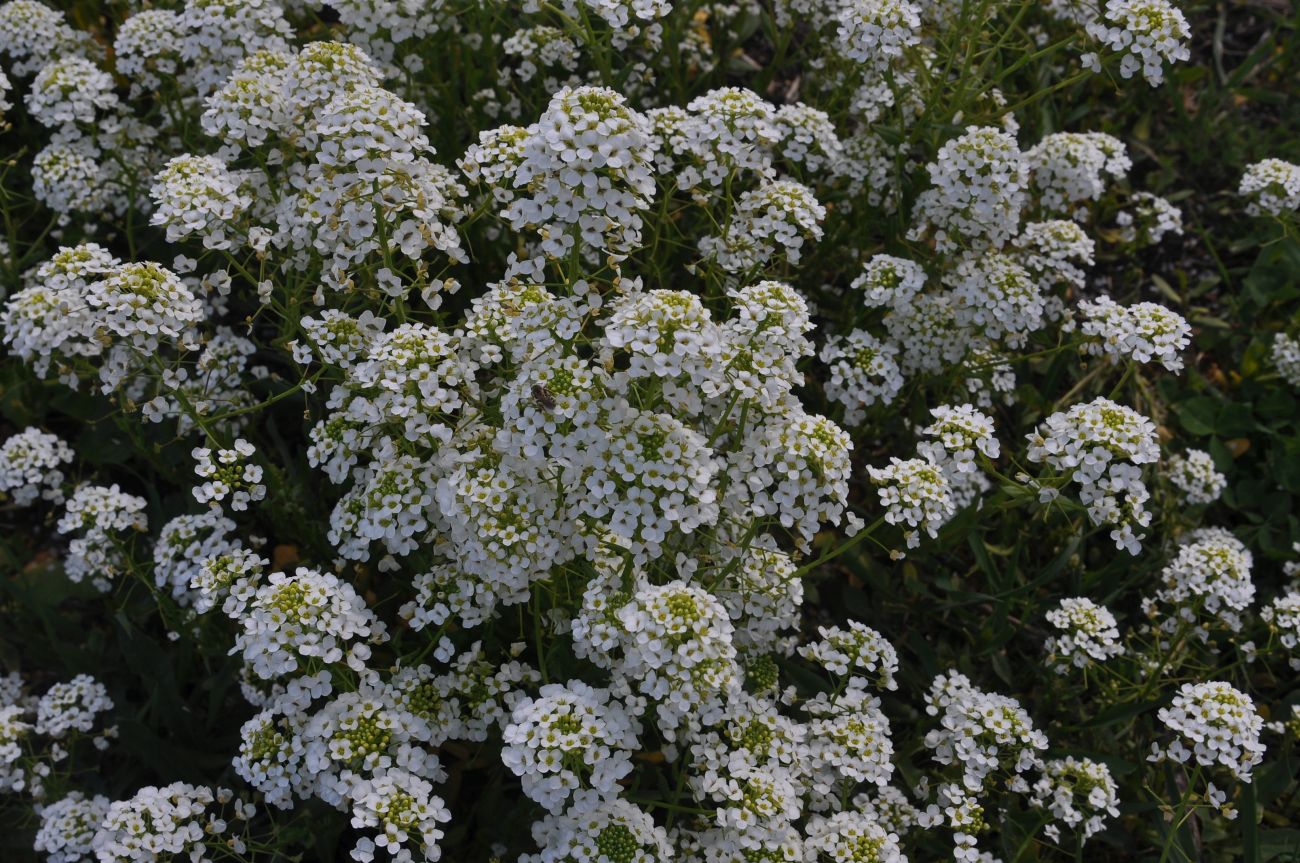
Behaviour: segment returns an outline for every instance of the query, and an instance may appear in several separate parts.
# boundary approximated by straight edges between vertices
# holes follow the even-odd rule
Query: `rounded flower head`
[[[1169,706],[1160,709],[1157,714],[1161,722],[1178,735],[1178,739],[1162,754],[1181,762],[1192,756],[1198,764],[1206,767],[1223,766],[1244,782],[1250,781],[1252,768],[1261,762],[1266,748],[1259,741],[1264,719],[1257,713],[1251,698],[1225,682],[1184,683]]]

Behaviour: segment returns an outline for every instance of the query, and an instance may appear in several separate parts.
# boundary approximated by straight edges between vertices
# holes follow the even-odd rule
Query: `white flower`
[[[46,126],[55,127],[73,124],[93,124],[99,112],[114,110],[118,103],[112,78],[83,57],[70,55],[50,63],[42,68],[35,78],[26,97],[26,105],[34,119]]]
[[[1047,612],[1046,620],[1061,633],[1049,636],[1044,644],[1052,669],[1064,675],[1071,667],[1085,668],[1094,662],[1103,662],[1124,652],[1115,618],[1109,610],[1083,597],[1069,597],[1061,600],[1056,607]]]
[[[1253,601],[1256,590],[1251,578],[1254,557],[1243,544],[1225,531],[1215,531],[1192,537],[1190,541],[1180,547],[1176,556],[1160,573],[1161,588],[1156,592],[1156,599],[1175,606],[1181,618],[1191,620],[1202,610],[1220,619],[1234,631],[1240,627],[1239,613],[1245,611]]]
[[[93,731],[98,715],[113,709],[115,703],[108,697],[106,687],[90,675],[82,674],[65,683],[56,683],[37,701],[35,731],[56,739],[64,737],[70,732],[88,733]]]
[[[856,620],[849,620],[847,629],[836,626],[817,628],[822,639],[799,647],[800,655],[821,665],[833,674],[857,678],[866,677],[869,683],[891,691],[898,688],[895,678],[899,665],[898,656],[893,646],[877,631]]]
[[[828,340],[819,354],[819,359],[828,366],[830,375],[823,383],[827,397],[845,406],[844,421],[847,426],[858,426],[866,417],[866,408],[876,404],[888,405],[896,398],[905,382],[897,361],[898,349],[894,344],[881,340],[864,330],[853,330],[845,336],[835,336]]]
[[[629,863],[666,863],[676,856],[667,833],[644,809],[622,798],[609,799],[589,792],[578,792],[572,805],[562,814],[548,814],[533,823],[532,830],[534,840],[541,850],[536,854],[525,854],[520,857],[520,863],[548,863],[559,860],[622,861]]]
[[[1217,500],[1227,486],[1227,477],[1217,470],[1212,456],[1206,451],[1195,449],[1188,449],[1183,455],[1175,454],[1167,458],[1166,473],[1171,483],[1180,491],[1184,503],[1192,505],[1204,505],[1212,503]]]
[[[152,224],[166,227],[168,240],[172,242],[194,234],[199,234],[206,248],[223,249],[230,247],[232,228],[237,232],[236,220],[251,204],[251,199],[240,191],[238,179],[230,173],[225,163],[215,156],[182,155],[171,159],[157,177],[150,194],[157,207],[151,219]]]
[[[862,271],[852,282],[851,287],[864,292],[864,302],[867,306],[893,308],[903,307],[924,288],[927,276],[924,268],[916,262],[883,254],[872,256]]]
[[[1246,209],[1249,214],[1258,216],[1265,214],[1280,218],[1291,214],[1300,209],[1300,166],[1279,159],[1271,158],[1249,165],[1241,179],[1238,194],[1250,199]]]
[[[1173,63],[1190,59],[1190,30],[1182,12],[1166,0],[1107,0],[1102,18],[1087,25],[1088,34],[1109,49],[1121,55],[1120,74],[1127,79],[1140,71],[1151,86],[1158,86],[1163,80],[1165,63]]]
[[[939,529],[957,511],[951,493],[951,484],[943,468],[926,458],[902,459],[891,457],[889,466],[884,468],[867,467],[872,484],[876,486],[879,499],[885,510],[884,518],[889,524],[905,525],[904,534],[908,548],[919,546],[919,533],[916,528],[922,529],[932,538],[937,537]]]
[[[1104,829],[1105,816],[1119,817],[1117,786],[1107,765],[1087,758],[1076,759],[1070,756],[1063,759],[1048,760],[1043,767],[1044,775],[1034,784],[1031,805],[1045,809],[1071,829],[1079,831],[1081,839],[1085,840]]]
[[[74,453],[70,446],[56,435],[42,431],[33,426],[6,439],[0,446],[0,492],[10,495],[19,506],[29,506],[39,498],[58,504],[63,502],[64,467],[74,461]]]
[[[906,48],[919,43],[921,22],[918,7],[907,0],[849,0],[841,5],[838,17],[839,27],[837,36],[844,57],[882,70],[902,56]]]
[[[1250,698],[1227,683],[1226,682],[1184,683],[1169,706],[1159,710],[1157,716],[1164,725],[1179,735],[1179,739],[1192,747],[1191,754],[1198,764],[1207,767],[1224,766],[1243,782],[1250,782],[1252,768],[1262,762],[1265,747],[1259,742],[1263,721]],[[1176,758],[1177,754],[1170,751],[1167,756]]]
[[[294,574],[271,573],[264,584],[258,587],[247,608],[240,616],[242,631],[237,637],[232,652],[241,652],[256,674],[266,680],[293,673],[304,667],[345,662],[355,670],[362,668],[370,653],[368,643],[386,641],[385,627],[351,586],[334,576],[300,566]]]
[[[249,503],[264,499],[267,487],[262,483],[263,473],[262,466],[250,462],[256,451],[252,444],[240,438],[235,440],[230,449],[220,448],[215,451],[208,448],[195,448],[190,455],[196,460],[195,473],[203,482],[193,488],[193,495],[198,502],[218,510],[228,498],[231,510],[237,512],[247,510]]]
[[[967,127],[964,134],[945,143],[927,169],[933,186],[918,197],[913,215],[914,227],[910,236],[919,238],[933,228],[938,251],[947,252],[969,245],[978,248],[1001,245],[1016,234],[1029,183],[1029,161],[1021,152],[1012,136],[996,128]]]
[[[79,863],[93,859],[93,841],[99,825],[108,814],[111,800],[103,796],[85,797],[81,792],[73,791],[60,800],[40,808],[40,827],[36,835],[33,847],[35,851],[42,853],[50,863]]]
[[[353,794],[351,823],[353,828],[379,831],[375,838],[360,838],[351,856],[355,860],[368,862],[372,857],[371,849],[376,846],[386,850],[390,859],[398,863],[412,863],[416,861],[437,861],[442,857],[438,842],[444,835],[440,825],[452,819],[442,799],[432,793],[432,785],[421,777],[399,770],[391,770],[362,784]]]
[[[243,845],[219,810],[220,804],[231,799],[231,791],[177,782],[164,787],[143,787],[130,798],[112,803],[93,840],[94,851],[100,863],[151,863],[162,856],[187,857],[194,861],[208,861],[208,843],[231,843],[234,850],[242,849]],[[239,819],[242,808],[235,806],[234,817]]]
[[[1095,300],[1080,302],[1079,309],[1084,318],[1080,325],[1080,332],[1094,340],[1083,346],[1088,353],[1108,356],[1116,360],[1130,360],[1142,363],[1158,361],[1171,371],[1180,371],[1184,365],[1179,352],[1189,345],[1191,338],[1191,328],[1182,316],[1158,304],[1145,302],[1125,307],[1102,295]]]
[[[593,688],[577,679],[565,683],[542,686],[536,699],[526,698],[517,702],[503,731],[502,760],[509,769],[522,779],[524,793],[554,814],[558,814],[571,795],[578,789],[587,788],[607,798],[618,796],[619,790],[617,783],[632,771],[631,753],[638,748],[639,725],[626,707],[611,698],[608,691]]]

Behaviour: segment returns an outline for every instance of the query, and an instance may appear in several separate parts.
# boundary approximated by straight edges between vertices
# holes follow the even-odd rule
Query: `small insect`
[[[533,398],[541,408],[549,412],[555,409],[556,404],[554,395],[543,385],[533,385],[531,393]]]

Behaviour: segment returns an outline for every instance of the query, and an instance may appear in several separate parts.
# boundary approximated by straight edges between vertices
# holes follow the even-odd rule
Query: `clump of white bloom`
[[[228,499],[231,511],[245,511],[250,503],[262,500],[266,493],[266,486],[262,483],[263,471],[261,466],[250,462],[256,451],[253,445],[242,439],[236,439],[230,449],[220,448],[214,451],[206,447],[195,448],[190,455],[196,460],[195,473],[202,482],[193,489],[194,498],[199,502],[218,510]]]
[[[812,859],[827,860],[836,863],[903,863],[904,859],[897,835],[887,830],[868,814],[847,811],[836,813],[828,817],[820,816],[812,820],[807,827],[807,848],[818,856]]]
[[[561,814],[548,814],[533,824],[532,831],[534,840],[541,850],[536,854],[525,854],[520,857],[520,863],[548,863],[561,860],[624,861],[631,863],[649,863],[674,859],[674,849],[664,828],[658,825],[644,808],[621,798],[608,799],[589,792],[578,792],[573,804]]]
[[[1095,663],[1104,662],[1125,652],[1115,618],[1108,609],[1084,597],[1063,598],[1056,607],[1046,613],[1046,620],[1060,633],[1049,636],[1044,644],[1050,666],[1059,674],[1065,674],[1072,668],[1086,668]]]
[[[851,288],[863,291],[865,306],[890,308],[904,306],[924,288],[926,280],[926,270],[916,262],[888,255],[880,254],[872,257],[863,270],[852,282]]]
[[[63,502],[64,468],[74,461],[74,453],[70,446],[57,436],[34,427],[30,427],[8,438],[0,446],[0,492],[11,496],[18,506],[29,506],[39,498],[58,504]]]
[[[818,202],[811,188],[792,180],[776,180],[740,195],[730,222],[722,236],[702,236],[699,246],[707,258],[715,259],[720,267],[729,272],[738,273],[768,264],[779,252],[784,252],[785,261],[792,266],[799,263],[805,242],[820,240],[823,232],[820,224],[826,215],[826,209]]]
[[[1104,48],[1121,56],[1119,70],[1122,77],[1127,79],[1140,71],[1151,86],[1157,86],[1163,81],[1165,65],[1190,59],[1190,30],[1182,12],[1167,0],[1108,0],[1101,18],[1086,25],[1088,34],[1101,43]],[[1085,57],[1085,65],[1097,68],[1096,54]]]
[[[165,81],[174,79],[180,67],[180,45],[183,34],[182,19],[177,12],[167,9],[143,9],[132,14],[118,27],[113,44],[113,53],[116,71],[131,80],[132,96],[159,89]]]
[[[1166,474],[1170,482],[1180,491],[1184,503],[1191,505],[1204,505],[1212,503],[1217,500],[1227,486],[1227,477],[1217,470],[1212,456],[1206,451],[1195,449],[1189,449],[1183,454],[1174,454],[1167,459]]]
[[[708,723],[722,710],[728,694],[739,684],[740,675],[733,638],[734,629],[726,610],[718,600],[700,588],[677,581],[666,585],[645,587],[636,592],[629,602],[616,610],[617,641],[622,653],[617,674],[656,706],[660,730],[670,735],[682,724]]]
[[[1069,756],[1063,759],[1053,759],[1046,762],[1043,768],[1043,776],[1034,784],[1031,805],[1046,810],[1071,830],[1078,831],[1080,839],[1084,841],[1104,829],[1106,817],[1119,817],[1117,785],[1107,765],[1087,758]],[[1045,831],[1055,842],[1060,840],[1059,825],[1049,824]]]
[[[1249,165],[1240,182],[1238,194],[1249,199],[1246,210],[1250,215],[1269,215],[1280,218],[1294,214],[1300,207],[1300,166],[1275,158],[1270,158]]]
[[[1104,133],[1061,133],[1048,134],[1025,154],[1031,165],[1033,184],[1040,197],[1041,205],[1052,214],[1070,216],[1087,211],[1078,205],[1099,200],[1106,191],[1108,183],[1124,179],[1132,165],[1122,141]]]
[[[1180,547],[1175,557],[1162,571],[1156,599],[1173,606],[1179,618],[1192,622],[1201,611],[1220,619],[1234,631],[1240,627],[1240,613],[1245,611],[1253,601],[1256,589],[1252,580],[1253,556],[1246,546],[1226,531],[1205,531]]]
[[[964,134],[945,143],[927,168],[932,186],[917,199],[913,215],[914,227],[910,236],[920,238],[933,230],[937,249],[944,253],[966,246],[982,247],[1002,245],[1017,233],[1021,212],[1026,203],[1030,175],[1029,162],[1012,136],[995,127],[967,127]]]
[[[48,64],[37,74],[26,97],[26,105],[31,116],[44,125],[50,127],[94,123],[99,113],[113,109],[117,104],[112,77],[83,57],[71,55]]]
[[[1048,742],[1044,734],[1036,729],[1027,713],[1015,699],[981,690],[973,685],[965,676],[953,671],[935,678],[926,697],[926,713],[939,718],[940,727],[927,733],[926,745],[934,751],[934,758],[941,764],[955,764],[961,768],[963,785],[973,793],[985,788],[988,778],[1001,772],[1018,774],[1040,766],[1039,753],[1047,748]]]
[[[1140,549],[1135,529],[1149,525],[1151,513],[1144,508],[1150,494],[1142,479],[1140,466],[1159,461],[1159,446],[1154,423],[1132,410],[1103,397],[1050,415],[1037,431],[1028,436],[1028,457],[1031,462],[1044,463],[1079,485],[1080,498],[1094,524],[1113,525],[1111,536],[1119,547],[1136,555]],[[1047,503],[1054,500],[1059,492],[1059,484],[1041,486],[1040,499]]]
[[[908,548],[918,547],[922,529],[933,539],[941,528],[956,511],[950,481],[943,468],[927,458],[902,459],[891,457],[889,466],[884,468],[868,467],[871,483],[876,486],[879,499],[885,510],[884,517],[889,524],[904,525],[904,535]]]
[[[1182,212],[1166,199],[1148,192],[1137,192],[1131,196],[1129,206],[1117,215],[1116,220],[1120,230],[1120,237],[1124,242],[1144,246],[1153,245],[1160,242],[1167,234],[1183,235]]]
[[[883,69],[901,57],[907,48],[919,43],[921,22],[918,7],[907,0],[852,0],[841,5],[838,18],[839,26],[837,36],[844,55],[848,59]]]
[[[249,601],[247,610],[240,614],[241,632],[236,639],[234,650],[242,653],[258,676],[267,680],[297,672],[300,668],[341,663],[360,671],[370,655],[369,643],[386,640],[386,629],[351,585],[332,575],[300,566],[293,574],[271,573]]]
[[[898,656],[893,646],[877,631],[856,620],[850,620],[847,628],[822,626],[818,628],[820,639],[798,648],[800,655],[822,666],[835,675],[866,678],[871,684],[890,690],[897,689],[896,675],[899,665]]]
[[[228,249],[233,241],[231,235],[235,220],[251,205],[251,199],[240,191],[238,179],[229,172],[225,163],[215,156],[182,155],[171,159],[157,177],[150,194],[157,207],[152,217],[152,224],[166,227],[168,240],[172,242],[196,234],[200,235],[205,247],[213,249]]]
[[[66,21],[64,14],[37,0],[13,0],[0,6],[0,54],[6,55],[12,64],[11,71],[16,77],[25,77],[35,72],[47,63],[78,48],[81,37]]]
[[[1282,646],[1292,654],[1289,662],[1293,669],[1300,670],[1300,651],[1296,651],[1300,644],[1300,591],[1293,591],[1276,598],[1260,611],[1261,618],[1275,634]]]
[[[516,704],[503,732],[502,760],[509,769],[522,779],[524,793],[554,814],[558,814],[569,797],[580,788],[590,789],[605,797],[618,796],[618,783],[632,771],[631,752],[638,748],[637,735],[640,728],[625,706],[611,699],[608,691],[595,689],[581,681],[573,680],[565,684],[551,684],[541,687],[537,698],[522,699]]]
[[[33,846],[34,850],[43,854],[50,863],[78,863],[91,860],[94,855],[94,838],[100,824],[108,814],[111,801],[103,796],[87,797],[76,790],[59,800],[39,808],[40,824]]]
[[[145,516],[146,501],[142,498],[125,493],[115,484],[109,487],[88,485],[78,488],[68,500],[64,514],[56,526],[61,534],[81,534],[71,540],[65,570],[68,578],[75,582],[89,578],[94,586],[103,593],[109,590],[113,580],[127,570],[129,562],[123,546],[128,538],[126,531],[133,530],[142,532],[148,528]]]
[[[444,835],[440,825],[450,821],[452,816],[441,799],[432,793],[434,787],[424,779],[401,770],[394,769],[363,783],[353,794],[351,823],[353,828],[377,832],[373,838],[367,835],[359,839],[351,854],[354,860],[367,862],[373,859],[376,848],[384,849],[393,863],[413,863],[417,861],[438,861],[442,855],[438,842]]]
[[[1183,364],[1180,353],[1191,341],[1191,328],[1183,317],[1161,305],[1147,302],[1122,307],[1107,297],[1103,296],[1094,301],[1084,301],[1078,306],[1083,317],[1079,331],[1094,340],[1085,344],[1085,350],[1095,355],[1106,355],[1118,360],[1130,360],[1142,363],[1157,361],[1171,371],[1181,371]]]
[[[1270,347],[1270,358],[1282,378],[1289,384],[1294,387],[1300,388],[1300,341],[1285,333],[1276,333]]]
[[[917,447],[918,453],[951,473],[966,474],[977,470],[976,458],[980,455],[992,460],[999,458],[1001,449],[992,418],[968,404],[954,406],[942,405],[931,409],[932,423],[920,430],[929,440],[921,441]]]
[[[1179,736],[1163,750],[1153,744],[1153,758],[1166,758],[1182,763],[1191,758],[1204,767],[1223,766],[1243,782],[1250,782],[1252,769],[1261,763],[1265,749],[1259,738],[1264,724],[1250,697],[1224,682],[1184,683],[1169,706],[1159,709],[1157,716],[1163,724]]]
[[[537,232],[543,253],[562,258],[575,246],[621,257],[640,242],[642,223],[641,212],[649,206],[654,190],[652,163],[656,144],[648,119],[628,106],[625,98],[612,90],[599,87],[564,88],[553,97],[538,122],[520,134],[504,165],[484,142],[467,153],[461,165],[472,181],[481,179],[497,187],[506,204],[501,215],[516,229]]]
[[[898,349],[894,344],[879,339],[864,330],[854,330],[844,336],[835,336],[828,340],[819,353],[819,359],[828,367],[829,376],[823,383],[827,397],[844,406],[844,423],[849,426],[857,425],[865,419],[866,409],[876,404],[888,405],[896,398],[905,382],[897,361]]]
[[[201,861],[208,860],[209,845],[227,845],[238,854],[244,850],[243,842],[233,831],[222,810],[234,799],[231,791],[177,782],[164,787],[143,787],[129,798],[111,804],[93,840],[95,852],[100,861],[123,861],[127,863],[149,863],[164,855]],[[232,810],[233,819],[244,820],[253,815],[251,810],[235,800]]]
[[[55,738],[61,738],[72,732],[89,733],[94,729],[98,715],[113,709],[114,703],[108,696],[106,687],[90,675],[80,674],[69,681],[55,684],[37,701],[35,732]]]

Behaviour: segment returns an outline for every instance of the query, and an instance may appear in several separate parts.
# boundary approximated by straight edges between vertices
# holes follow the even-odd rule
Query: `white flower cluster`
[[[823,233],[820,224],[826,215],[826,210],[818,201],[810,188],[793,180],[778,180],[762,184],[759,188],[743,193],[736,205],[731,221],[721,236],[707,236],[700,239],[700,249],[706,257],[716,259],[720,267],[731,273],[741,273],[769,263],[777,253],[783,251],[786,262],[792,266],[798,264],[805,242],[819,240]]]
[[[1168,234],[1183,235],[1182,215],[1180,210],[1164,198],[1147,192],[1137,192],[1132,195],[1129,208],[1122,211],[1116,217],[1121,239],[1125,242],[1143,246],[1153,245],[1160,242]]]
[[[219,858],[215,847],[225,846],[236,853],[243,853],[245,847],[239,835],[235,834],[223,811],[231,803],[231,820],[245,821],[255,813],[253,807],[234,799],[233,791],[177,782],[164,787],[143,787],[129,799],[112,802],[92,841],[95,854],[100,862],[149,863],[164,855],[187,858],[196,863],[208,863]]]
[[[201,236],[205,247],[213,249],[229,248],[232,244],[231,227],[251,204],[251,198],[240,191],[238,178],[231,173],[224,162],[214,156],[181,155],[171,159],[157,176],[150,195],[157,206],[151,220],[153,224],[166,227],[168,240],[172,242],[196,234]]]
[[[28,111],[35,120],[48,127],[58,127],[77,123],[92,124],[102,111],[108,111],[118,106],[112,78],[84,57],[70,55],[45,65],[34,79],[25,100]]]
[[[632,771],[631,752],[638,748],[639,725],[625,707],[612,699],[607,691],[595,689],[577,679],[564,684],[551,684],[541,687],[537,698],[525,698],[516,703],[503,733],[502,760],[509,769],[522,779],[524,792],[554,814],[558,814],[569,797],[581,789],[589,789],[606,798],[617,797],[618,782]]]
[[[84,741],[88,741],[101,752],[118,733],[117,725],[106,725],[102,719],[115,707],[103,684],[89,674],[80,674],[66,682],[55,683],[39,698],[28,696],[22,678],[15,672],[0,678],[0,793],[24,793],[41,805],[53,790],[58,790],[64,781],[56,772],[69,766],[76,748]],[[56,838],[51,836],[51,851],[58,851]],[[76,859],[75,854],[68,852],[69,861]]]
[[[50,501],[57,505],[63,502],[65,477],[63,469],[74,460],[74,454],[70,446],[57,436],[34,427],[30,427],[8,438],[0,446],[0,492],[11,496],[18,506],[29,506],[38,499]]]
[[[937,250],[945,252],[968,246],[979,248],[1004,244],[1017,234],[1022,209],[1026,205],[1030,176],[1030,163],[1011,135],[995,127],[967,127],[964,134],[945,143],[927,168],[932,187],[923,192],[916,202],[912,238],[920,238],[933,229]]]
[[[1300,670],[1300,631],[1300,591],[1293,591],[1276,598],[1261,610],[1260,617],[1276,635],[1282,646],[1291,653],[1290,664],[1294,670]]]
[[[1281,377],[1291,386],[1300,388],[1300,341],[1285,333],[1276,333],[1270,346],[1270,359]]]
[[[123,546],[130,538],[125,532],[132,530],[142,532],[148,529],[145,515],[146,501],[142,498],[122,492],[117,484],[108,487],[89,485],[80,486],[68,500],[64,514],[56,525],[60,534],[81,534],[70,541],[65,571],[69,579],[77,583],[88,578],[98,591],[107,592],[115,579],[127,570],[130,562]]]
[[[948,825],[954,832],[955,860],[979,859],[975,848],[975,836],[984,824],[979,798],[999,784],[1014,792],[1029,794],[1031,789],[1025,778],[1027,772],[1044,767],[1040,753],[1049,746],[1045,735],[1035,728],[1028,714],[1015,699],[976,688],[963,674],[953,671],[935,678],[926,697],[926,711],[931,716],[938,717],[939,727],[927,733],[925,743],[939,764],[959,767],[957,781],[944,783],[938,791]]]
[[[383,642],[387,636],[384,625],[365,604],[352,586],[332,575],[300,566],[293,574],[271,573],[248,602],[247,610],[239,615],[242,630],[235,642],[235,650],[241,651],[256,675],[268,680],[319,664],[345,663],[359,672],[370,655],[370,642]]]
[[[75,384],[78,375],[72,365],[77,358],[99,358],[99,375],[104,393],[115,391],[137,368],[156,362],[162,345],[191,346],[195,328],[204,318],[202,303],[176,274],[154,262],[122,263],[97,244],[91,243],[64,248],[36,270],[34,282],[9,298],[0,317],[5,343],[44,377],[57,360],[65,383]]]
[[[1281,218],[1294,214],[1300,207],[1300,166],[1280,159],[1270,158],[1248,165],[1239,185],[1238,194],[1250,199],[1246,209],[1250,215],[1268,215]]]
[[[919,8],[908,0],[851,0],[841,5],[838,18],[839,22],[838,39],[846,58],[884,69],[901,56],[907,48],[920,42],[920,19]]]
[[[858,426],[866,418],[866,409],[876,404],[887,405],[894,401],[905,382],[897,361],[898,349],[894,344],[879,339],[864,330],[854,330],[844,336],[835,336],[828,340],[819,353],[819,360],[828,367],[829,375],[823,384],[827,397],[844,406],[844,425]]]
[[[192,456],[196,461],[195,474],[203,481],[193,489],[194,498],[200,503],[218,509],[229,499],[230,509],[236,512],[245,511],[250,503],[262,500],[266,493],[266,486],[262,483],[263,471],[261,466],[250,461],[257,451],[253,445],[242,439],[236,439],[230,449],[220,448],[215,451],[202,447],[193,449]]]
[[[88,797],[77,791],[72,791],[66,796],[40,809],[40,825],[33,844],[33,849],[45,855],[50,863],[77,863],[91,860],[94,855],[94,840],[100,825],[108,815],[111,801],[106,797],[99,795]]]
[[[1141,466],[1159,461],[1159,446],[1154,423],[1132,410],[1103,397],[1051,415],[1028,439],[1027,457],[1033,462],[1046,464],[1079,485],[1080,498],[1094,524],[1114,526],[1110,534],[1118,547],[1136,555],[1140,549],[1135,529],[1149,525],[1152,516],[1144,506],[1150,495],[1141,475]],[[1060,488],[1054,485],[1043,485],[1040,496],[1044,502],[1054,500]]]
[[[538,232],[543,253],[564,258],[575,247],[623,256],[640,242],[642,219],[640,213],[652,203],[654,188],[652,165],[657,142],[648,119],[628,106],[624,97],[606,87],[565,88],[554,95],[538,122],[524,130],[500,129],[485,133],[460,163],[470,179],[492,185],[504,207],[501,214],[515,229]],[[500,149],[508,131],[509,148]],[[529,190],[530,196],[517,195],[516,189]]]
[[[1240,613],[1245,611],[1254,600],[1255,588],[1252,578],[1253,556],[1247,547],[1225,530],[1207,530],[1191,536],[1161,573],[1161,584],[1155,599],[1173,606],[1179,619],[1194,622],[1202,612],[1220,620],[1234,631],[1240,628]]]
[[[924,268],[916,262],[888,255],[880,254],[872,257],[865,266],[861,274],[852,281],[851,288],[864,292],[864,302],[867,306],[888,308],[904,306],[923,289],[927,277]]]
[[[63,14],[38,0],[12,0],[0,6],[0,53],[7,55],[12,64],[11,71],[16,77],[26,77],[36,72],[48,62],[66,53],[76,52],[84,35],[70,27]]]
[[[869,467],[868,472],[885,512],[884,518],[889,524],[904,525],[904,536],[908,548],[916,548],[920,543],[919,529],[923,530],[932,538],[936,537],[940,528],[957,511],[952,492],[952,483],[942,466],[926,458],[902,459],[891,457],[889,466],[884,468]]]
[[[1163,750],[1153,743],[1153,758],[1166,758],[1183,764],[1191,758],[1204,767],[1222,766],[1243,782],[1250,782],[1252,768],[1261,762],[1265,749],[1259,739],[1264,724],[1250,697],[1224,682],[1213,681],[1202,683],[1184,683],[1169,706],[1159,709],[1157,716],[1163,724],[1179,736]]]
[[[1188,449],[1184,454],[1172,454],[1167,460],[1166,473],[1170,482],[1179,490],[1184,503],[1191,505],[1206,505],[1212,503],[1218,499],[1227,486],[1227,477],[1217,470],[1214,460],[1208,452],[1196,449]]]
[[[1027,151],[1026,156],[1031,166],[1033,185],[1039,196],[1040,205],[1050,213],[1065,216],[1086,216],[1088,210],[1080,205],[1099,200],[1106,191],[1108,183],[1124,179],[1132,166],[1125,145],[1114,137],[1104,133],[1074,133],[1062,132],[1048,135]]]
[[[1151,86],[1158,86],[1164,79],[1164,65],[1189,60],[1190,30],[1183,13],[1168,0],[1107,0],[1102,16],[1087,25],[1087,33],[1106,49],[1120,55],[1120,74],[1125,80],[1140,71]],[[1095,54],[1084,57],[1086,67],[1099,68],[1099,61]]]
[[[1093,339],[1083,346],[1091,354],[1108,356],[1117,361],[1126,360],[1142,363],[1158,361],[1167,369],[1176,372],[1182,370],[1183,362],[1179,354],[1191,341],[1191,328],[1182,316],[1158,304],[1145,302],[1127,306],[1119,305],[1108,297],[1102,296],[1094,300],[1081,302],[1079,306],[1083,319],[1080,325],[1081,333]]]
[[[69,732],[88,733],[94,729],[98,715],[113,709],[113,701],[108,697],[106,687],[90,675],[82,674],[65,683],[56,683],[37,702],[34,730],[38,733],[55,738],[65,737]]]
[[[1044,644],[1050,666],[1059,674],[1065,674],[1072,668],[1086,668],[1095,663],[1104,662],[1125,652],[1114,615],[1106,608],[1084,597],[1069,597],[1061,600],[1056,607],[1047,612],[1046,620],[1061,633],[1049,636]]]
[[[800,655],[822,666],[832,673],[841,676],[869,677],[873,684],[883,689],[896,690],[898,686],[895,678],[899,663],[895,649],[880,633],[855,620],[851,620],[847,629],[839,627],[818,627],[820,640],[802,646],[799,650]]]
[[[1031,805],[1048,811],[1069,828],[1079,832],[1080,839],[1084,841],[1104,829],[1106,816],[1119,817],[1119,800],[1116,783],[1107,764],[1089,759],[1069,756],[1063,759],[1051,759],[1044,764],[1042,777],[1034,784]],[[1059,842],[1059,826],[1049,823],[1046,833]]]

